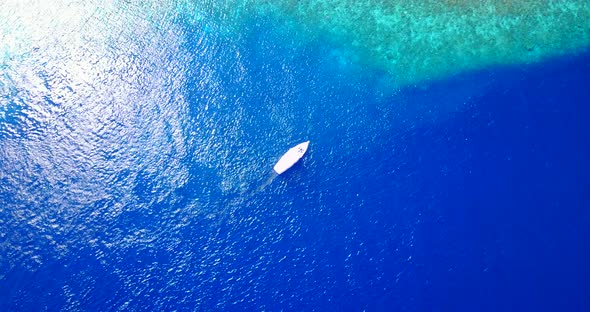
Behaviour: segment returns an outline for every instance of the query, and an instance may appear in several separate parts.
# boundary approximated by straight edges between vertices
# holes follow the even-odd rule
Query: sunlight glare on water
[[[187,104],[182,90],[187,68],[183,64],[191,59],[182,46],[182,30],[172,24],[153,24],[141,9],[118,7],[114,3],[99,6],[86,2],[26,2],[14,1],[6,4],[1,13],[4,52],[0,64],[4,70],[0,80],[3,92],[1,99],[2,119],[0,130],[1,159],[3,163],[10,163],[15,169],[1,171],[2,185],[10,186],[17,214],[3,225],[21,232],[21,236],[10,236],[4,245],[13,264],[25,263],[37,268],[48,254],[33,250],[19,250],[24,235],[35,242],[30,248],[40,245],[52,246],[56,254],[67,254],[67,249],[85,245],[85,241],[64,239],[73,232],[89,239],[101,233],[106,236],[104,243],[120,244],[119,235],[110,236],[106,230],[121,212],[145,208],[162,201],[188,180],[188,171],[182,160],[188,157],[186,130]],[[142,196],[134,189],[148,181],[149,197]],[[42,210],[37,209],[39,202],[49,206]],[[146,39],[138,42],[138,36]]]

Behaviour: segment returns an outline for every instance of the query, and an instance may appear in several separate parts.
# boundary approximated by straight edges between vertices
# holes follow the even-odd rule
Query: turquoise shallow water
[[[199,15],[180,5],[178,11],[131,2],[103,5],[62,2],[40,13],[33,10],[2,11],[2,54],[0,82],[0,309],[5,310],[206,310],[331,310],[412,311],[435,310],[588,310],[588,246],[586,182],[589,172],[585,114],[588,95],[589,55],[562,58],[531,66],[494,68],[401,88],[391,88],[388,72],[351,61],[354,53],[330,40],[316,40],[274,16],[257,16],[244,22],[236,34],[234,20],[210,10]],[[310,139],[311,145],[303,160],[260,191],[277,159],[292,145]]]
[[[387,73],[389,87],[404,87],[429,81],[444,79],[457,74],[508,65],[529,64],[547,60],[557,56],[583,52],[590,43],[590,3],[582,0],[557,1],[512,1],[492,0],[476,2],[470,1],[371,1],[317,0],[301,2],[285,1],[238,1],[228,1],[230,9],[222,7],[217,11],[223,17],[232,16],[239,20],[261,15],[277,18],[281,24],[289,25],[305,35],[305,40],[320,40],[341,47],[339,54],[342,62],[355,63]],[[240,33],[239,22],[233,31]]]

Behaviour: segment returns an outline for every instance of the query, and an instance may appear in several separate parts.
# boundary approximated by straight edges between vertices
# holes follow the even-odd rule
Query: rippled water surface
[[[8,1],[0,10],[0,310],[242,311],[246,310],[389,311],[429,311],[586,310],[590,308],[588,230],[587,187],[590,132],[585,121],[589,99],[590,59],[585,53],[527,66],[494,68],[401,87],[391,85],[391,73],[359,62],[345,45],[313,35],[272,15],[259,14],[239,19],[211,3],[173,2],[141,4],[136,1],[32,3]],[[262,188],[271,176],[272,166],[289,147],[310,139],[310,148],[300,163]]]

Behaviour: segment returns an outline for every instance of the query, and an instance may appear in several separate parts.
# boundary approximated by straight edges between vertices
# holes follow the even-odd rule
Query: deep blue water
[[[383,73],[344,62],[337,47],[301,40],[288,29],[276,30],[268,20],[259,20],[236,38],[216,36],[215,29],[185,24],[181,46],[191,57],[168,56],[156,64],[142,63],[148,73],[168,65],[173,75],[163,86],[165,96],[151,95],[150,74],[136,81],[120,76],[100,81],[112,94],[105,97],[74,85],[68,87],[81,97],[60,97],[64,81],[49,68],[35,71],[47,88],[46,97],[27,97],[27,84],[4,89],[0,129],[0,306],[3,310],[256,311],[260,310],[371,311],[588,311],[590,307],[589,201],[588,197],[590,127],[586,125],[590,95],[590,54],[568,57],[538,65],[491,69],[401,90],[387,90]],[[310,139],[310,149],[301,162],[260,191],[275,161],[292,145]],[[91,128],[79,119],[99,107]],[[51,107],[40,118],[31,107]],[[138,89],[118,88],[121,79]],[[9,66],[3,68],[7,76],[16,75]],[[148,59],[137,50],[135,58]]]

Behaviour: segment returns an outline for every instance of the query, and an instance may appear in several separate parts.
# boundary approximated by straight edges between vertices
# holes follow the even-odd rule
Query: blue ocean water
[[[118,54],[105,64],[88,49],[82,57],[108,69],[84,76],[84,84],[62,73],[57,66],[76,56],[50,59],[44,51],[32,51],[27,60],[17,59],[3,66],[0,126],[0,308],[10,311],[62,310],[185,311],[303,310],[320,311],[553,311],[557,310],[586,311],[590,308],[589,229],[587,189],[590,129],[586,125],[590,75],[590,54],[566,57],[536,65],[491,69],[418,86],[388,91],[383,73],[348,62],[344,51],[319,41],[307,42],[287,27],[281,29],[274,20],[256,19],[238,36],[223,36],[215,24],[195,24],[178,17],[175,36],[124,38],[108,47]],[[311,148],[299,164],[263,188],[273,164],[289,147],[309,139]]]

